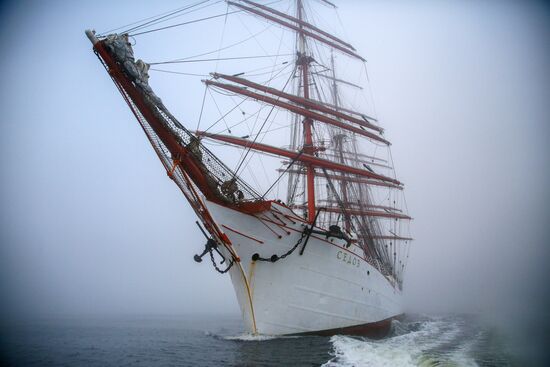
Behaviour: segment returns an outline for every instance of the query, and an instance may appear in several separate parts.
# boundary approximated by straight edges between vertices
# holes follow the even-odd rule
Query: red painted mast
[[[297,61],[301,68],[302,73],[303,91],[303,95],[305,99],[310,99],[309,92],[309,63],[311,59],[305,55],[306,48],[305,45],[305,36],[302,23],[299,23],[299,53]],[[312,223],[315,217],[316,208],[315,201],[315,171],[312,165],[308,164],[306,167],[307,202],[308,221]],[[304,132],[304,144],[303,151],[304,153],[313,155],[314,151],[312,135],[312,119],[307,116],[303,122]],[[300,22],[303,22],[303,8],[301,0],[297,0],[297,8],[298,18]]]

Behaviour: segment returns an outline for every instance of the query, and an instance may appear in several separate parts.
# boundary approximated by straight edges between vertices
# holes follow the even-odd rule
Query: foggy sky
[[[53,2],[24,1],[1,5],[0,105],[2,113],[0,141],[1,186],[0,281],[3,315],[48,314],[173,314],[197,312],[239,312],[229,277],[217,274],[208,263],[196,264],[192,258],[205,242],[194,223],[196,217],[176,186],[169,180],[146,138],[95,56],[83,32],[88,27],[104,30],[181,6],[181,2],[163,2],[162,6],[148,2]],[[366,56],[378,114],[390,140],[398,175],[403,182],[412,221],[413,242],[405,283],[407,308],[419,312],[474,311],[490,312],[502,308],[536,308],[548,301],[549,168],[550,100],[549,7],[533,2],[432,2],[340,1],[339,12],[345,23],[349,41]],[[179,109],[185,110],[186,95],[182,87]],[[187,40],[178,40],[183,51]]]

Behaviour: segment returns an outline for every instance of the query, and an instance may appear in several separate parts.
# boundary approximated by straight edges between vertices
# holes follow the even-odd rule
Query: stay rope
[[[263,129],[268,121],[276,106],[274,105],[273,105],[264,121],[261,126],[258,132],[258,133],[252,142],[251,146],[252,145],[256,142],[260,134],[259,134]],[[251,150],[252,150],[250,145],[246,151],[243,158],[241,160],[239,164],[235,170],[235,176],[237,175],[239,171],[246,159]],[[284,91],[287,86],[292,79],[294,73],[291,73],[291,74],[285,83],[282,89],[280,90]],[[276,99],[278,100],[281,98],[279,97]]]

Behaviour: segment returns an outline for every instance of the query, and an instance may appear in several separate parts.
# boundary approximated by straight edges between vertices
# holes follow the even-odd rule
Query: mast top
[[[355,52],[355,48],[348,43],[313,25],[303,20],[302,11],[302,0],[297,0],[298,10],[298,17],[293,17],[266,6],[247,0],[236,0],[252,6],[248,6],[232,1],[227,1],[228,4],[239,8],[250,13],[260,16],[268,20],[295,31],[303,38],[307,37],[312,38],[328,46],[338,50],[350,56],[365,62],[364,58]]]

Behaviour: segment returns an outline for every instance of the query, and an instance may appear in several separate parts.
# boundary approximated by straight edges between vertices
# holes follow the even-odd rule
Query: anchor
[[[205,255],[213,250],[222,258],[222,261],[219,263],[222,264],[227,260],[225,258],[218,249],[218,243],[213,239],[209,237],[197,220],[196,223],[199,228],[207,240],[205,247],[203,251],[200,255],[196,254],[194,256],[194,260],[198,263],[202,262],[202,259]]]
[[[200,255],[196,254],[194,256],[194,260],[198,263],[202,262],[202,257],[204,256],[208,253],[213,250],[216,250],[217,253],[221,255],[217,249],[218,245],[213,239],[208,239],[205,245],[205,247],[203,251]],[[221,262],[225,261],[225,259]]]

